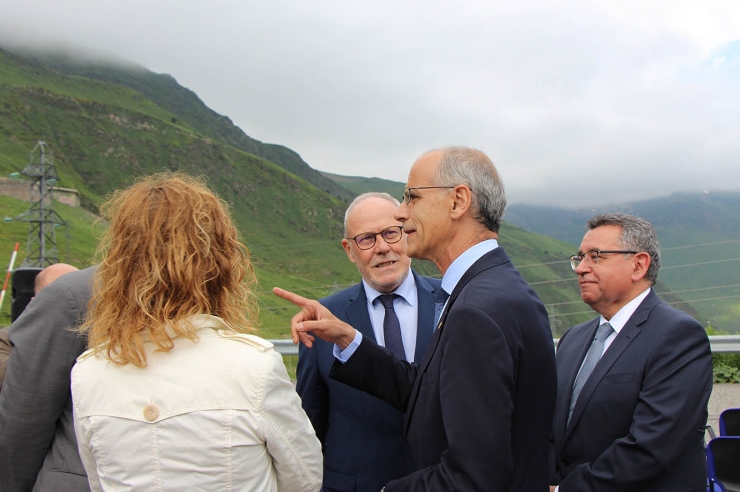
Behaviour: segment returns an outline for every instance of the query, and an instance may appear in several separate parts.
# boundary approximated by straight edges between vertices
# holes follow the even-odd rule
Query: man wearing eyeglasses
[[[708,402],[712,387],[712,359],[708,338],[702,326],[693,318],[661,301],[653,290],[660,265],[659,245],[653,227],[643,219],[629,215],[613,213],[594,216],[589,221],[578,254],[570,257],[571,265],[577,274],[582,298],[599,316],[591,321],[575,326],[562,336],[557,349],[558,393],[551,450],[551,489],[560,492],[591,491],[706,491],[706,461],[703,444]]]
[[[419,363],[433,334],[434,301],[440,286],[439,280],[419,276],[410,269],[411,260],[405,253],[406,242],[401,225],[393,216],[400,202],[386,193],[366,193],[356,198],[349,206],[345,214],[345,233],[342,245],[350,261],[355,264],[362,277],[362,282],[319,301],[339,319],[354,326],[366,338],[385,348],[395,357]],[[297,372],[297,392],[322,444],[324,456],[323,491],[377,491],[388,482],[406,475],[413,470],[410,453],[403,437],[403,413],[381,400],[329,378],[329,372],[334,359],[333,344],[317,340],[310,349],[301,344]]]
[[[276,288],[275,293],[303,308],[292,320],[293,339],[310,345],[316,336],[336,344],[331,377],[377,396],[405,412],[405,435],[413,454],[415,471],[385,485],[385,491],[476,491],[541,492],[548,490],[548,450],[555,400],[556,382],[554,349],[546,310],[534,291],[527,285],[497,241],[506,201],[503,185],[495,167],[484,153],[470,148],[452,147],[425,153],[411,167],[402,204],[394,215],[407,235],[408,256],[432,260],[443,274],[437,327],[421,364],[414,365],[393,357],[347,324],[332,317],[320,304]]]

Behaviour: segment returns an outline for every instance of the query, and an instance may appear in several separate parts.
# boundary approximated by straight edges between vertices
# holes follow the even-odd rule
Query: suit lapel
[[[444,310],[440,315],[440,319],[420,365],[411,393],[405,419],[405,432],[408,433],[408,425],[418,397],[422,376],[426,372],[432,361],[444,332],[445,323],[448,314],[459,294],[472,278],[484,271],[510,261],[503,248],[499,247],[484,255],[473,264],[463,275],[450,296]]]
[[[362,333],[363,337],[367,337],[375,342],[377,342],[368,311],[366,294],[362,282],[353,288],[354,289],[349,300],[350,301],[345,309],[345,313],[348,323],[353,327]]]
[[[569,366],[566,368],[558,368],[559,372],[561,369],[566,382],[564,387],[559,387],[557,391],[561,391],[569,397],[560,399],[560,407],[557,414],[564,416],[558,421],[561,436],[565,434],[570,405],[570,399],[577,375],[593,340],[601,318],[597,318],[585,324],[577,333],[568,333],[567,343],[572,343],[580,346],[577,350],[576,355],[571,357]],[[563,356],[561,352],[560,356]]]

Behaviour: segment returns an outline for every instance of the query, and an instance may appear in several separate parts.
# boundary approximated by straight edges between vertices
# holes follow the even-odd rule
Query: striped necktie
[[[583,365],[575,381],[571,397],[568,421],[569,422],[572,415],[575,404],[582,389],[593,370],[596,364],[603,354],[605,341],[608,336],[614,331],[612,326],[607,322],[597,328],[595,337],[590,347],[584,360]]]

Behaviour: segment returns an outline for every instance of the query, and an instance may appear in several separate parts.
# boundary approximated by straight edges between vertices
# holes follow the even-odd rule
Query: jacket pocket
[[[338,491],[336,492],[355,491],[356,477],[354,476],[337,472],[324,468],[322,491],[327,492]]]
[[[604,377],[601,382],[602,385],[620,384],[629,383],[634,381],[635,374],[633,371],[628,373],[624,373],[610,374]]]

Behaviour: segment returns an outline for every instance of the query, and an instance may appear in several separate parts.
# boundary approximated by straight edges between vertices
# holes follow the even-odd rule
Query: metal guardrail
[[[726,335],[722,336],[711,336],[709,337],[712,353],[740,353],[740,335]]]
[[[712,353],[740,353],[740,335],[725,335],[721,336],[709,336]],[[281,339],[277,340],[268,340],[274,344],[277,351],[283,355],[294,356],[298,356],[298,345],[294,345],[291,339]],[[554,339],[554,343],[557,345],[558,339]]]
[[[281,354],[285,356],[297,356],[299,352],[299,346],[293,343],[291,339],[271,339],[270,342],[274,344],[276,350]]]

